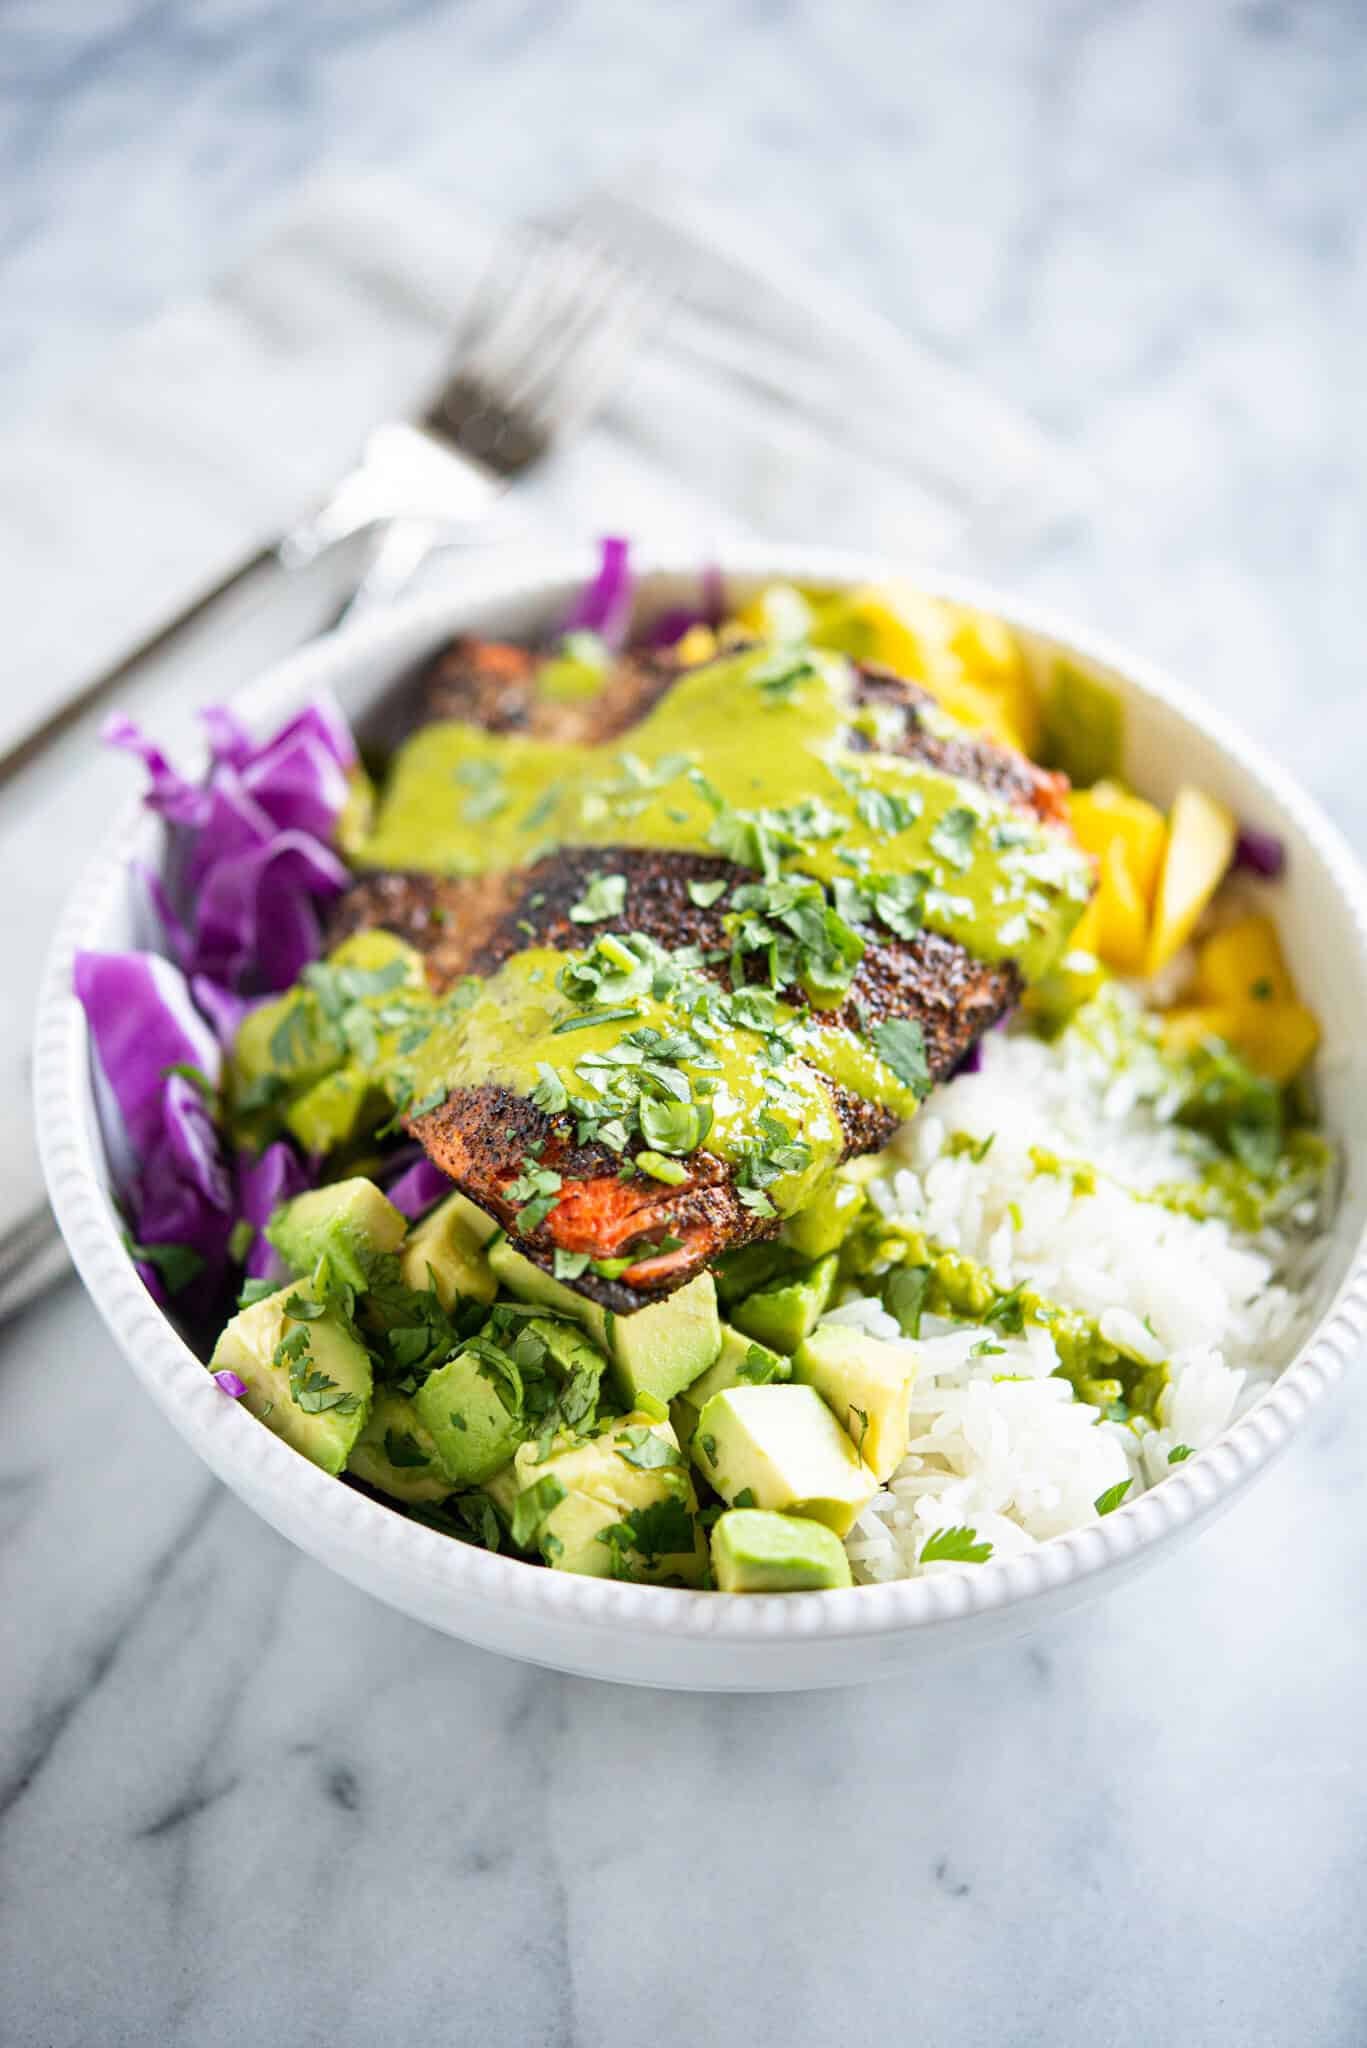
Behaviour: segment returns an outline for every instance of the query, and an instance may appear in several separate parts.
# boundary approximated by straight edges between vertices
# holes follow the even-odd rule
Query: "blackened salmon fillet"
[[[461,1088],[410,1125],[429,1155],[467,1196],[496,1217],[526,1254],[549,1269],[557,1249],[608,1261],[639,1254],[615,1279],[584,1272],[570,1284],[620,1312],[629,1312],[683,1284],[722,1252],[780,1227],[747,1207],[728,1162],[702,1148],[685,1157],[686,1180],[669,1186],[642,1174],[622,1177],[623,1156],[602,1142],[577,1143],[573,1119],[548,1114],[512,1090],[492,1082]],[[530,945],[580,952],[601,933],[641,933],[670,950],[696,946],[720,981],[730,974],[730,951],[725,922],[731,890],[756,881],[754,872],[712,855],[614,847],[560,848],[526,871],[469,878],[373,873],[351,890],[333,913],[331,943],[368,926],[392,930],[423,953],[430,985],[440,994],[465,975],[487,976]],[[981,963],[960,943],[923,928],[907,939],[870,929],[850,987],[837,1008],[808,1013],[821,1027],[847,1026],[863,1038],[883,1019],[910,1019],[920,1026],[931,1083],[951,1076],[983,1033],[1018,1001],[1022,986],[1013,965]],[[627,732],[660,698],[680,671],[668,655],[622,657],[603,689],[588,699],[557,701],[537,694],[540,654],[515,645],[465,639],[455,642],[433,664],[424,683],[427,715],[557,741],[596,744]],[[944,731],[930,692],[867,663],[855,669],[854,703],[880,709],[878,745],[970,782],[1049,825],[1065,824],[1067,780],[986,739]],[[897,1123],[895,1113],[826,1080],[847,1156],[880,1148]],[[560,1178],[556,1201],[540,1222],[519,1230],[525,1199],[514,1191],[531,1157]],[[570,914],[597,875],[623,877],[622,908],[588,930]],[[700,906],[689,884],[722,884],[715,902]],[[796,1008],[808,1009],[802,991],[780,991]],[[744,971],[758,980],[765,967],[751,956]],[[851,747],[869,744],[852,728]]]
[[[674,1238],[677,1249],[643,1257],[615,1283],[586,1272],[573,1284],[623,1313],[682,1284],[725,1249],[776,1232],[777,1222],[758,1218],[742,1201],[726,1162],[702,1148],[686,1157],[687,1182],[669,1187],[643,1176],[621,1179],[622,1156],[603,1144],[575,1145],[568,1119],[555,1119],[506,1088],[491,1084],[454,1090],[444,1103],[410,1125],[432,1159],[469,1197],[498,1218],[527,1254],[548,1263],[557,1249],[609,1259]],[[754,872],[714,856],[635,849],[570,848],[554,853],[520,875],[474,880],[394,875],[367,878],[344,899],[334,924],[334,940],[371,924],[395,932],[424,953],[430,985],[440,994],[467,973],[486,977],[528,946],[580,951],[590,935],[569,914],[606,865],[626,883],[621,911],[592,929],[642,934],[673,951],[687,945],[717,956],[710,971],[726,980],[729,943],[724,923],[731,889],[754,883]],[[1020,999],[1020,981],[1013,966],[980,963],[957,942],[923,929],[908,940],[870,932],[850,987],[839,1007],[809,1013],[823,1029],[843,1025],[862,1035],[886,1018],[913,1018],[921,1028],[931,1081],[949,1077],[982,1033]],[[899,1121],[893,1112],[827,1080],[847,1156],[881,1148]],[[535,1231],[518,1234],[520,1197],[511,1193],[534,1146],[538,1164],[562,1176],[558,1203]],[[705,907],[695,901],[689,884],[721,884],[723,893]],[[795,987],[779,994],[805,1010],[806,997]],[[764,974],[759,956],[749,956],[746,969],[755,980]]]

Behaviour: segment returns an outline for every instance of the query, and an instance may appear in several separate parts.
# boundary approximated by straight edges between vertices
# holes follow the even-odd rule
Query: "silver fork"
[[[478,535],[508,485],[584,422],[599,405],[624,360],[662,304],[658,286],[641,272],[625,270],[596,244],[574,236],[524,228],[496,249],[455,346],[452,371],[417,420],[386,423],[369,436],[359,464],[312,517],[280,542],[279,559],[287,568],[301,565],[363,529],[380,528],[379,546],[341,618],[394,601],[438,541]]]
[[[391,601],[405,589],[434,545],[452,538],[476,539],[510,485],[589,418],[664,300],[659,287],[642,273],[623,269],[601,247],[580,237],[524,227],[507,237],[495,251],[454,343],[449,374],[416,419],[388,422],[370,433],[358,464],[304,522],[231,575],[87,688],[52,724],[23,743],[23,758],[130,675],[146,654],[158,653],[220,598],[272,565],[296,570],[359,533],[375,529],[380,541],[342,619]],[[0,1239],[0,1321],[67,1271],[51,1212],[41,1203]]]

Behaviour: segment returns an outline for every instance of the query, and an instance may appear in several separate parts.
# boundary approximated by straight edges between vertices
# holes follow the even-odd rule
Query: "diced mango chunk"
[[[1177,793],[1170,816],[1167,842],[1158,882],[1153,919],[1144,971],[1151,976],[1168,964],[1192,935],[1197,923],[1229,868],[1237,835],[1236,819],[1227,807],[1194,786],[1184,785]]]
[[[1284,959],[1274,923],[1265,915],[1251,914],[1219,929],[1204,940],[1199,951],[1195,986],[1197,998],[1204,1004],[1294,1002],[1297,992]]]
[[[709,661],[717,651],[717,634],[710,626],[699,623],[687,629],[676,643],[675,653],[682,666],[690,666]]]
[[[1164,1020],[1164,1044],[1173,1052],[1189,1051],[1209,1037],[1219,1037],[1236,1050],[1256,1072],[1281,1085],[1292,1080],[1312,1054],[1320,1037],[1314,1013],[1293,999],[1257,1002],[1200,1004],[1173,1009]]]
[[[1074,833],[1081,846],[1102,860],[1113,840],[1122,841],[1129,873],[1147,908],[1153,904],[1167,838],[1167,821],[1158,807],[1124,789],[1119,783],[1103,780],[1090,789],[1073,792],[1068,803]]]
[[[1139,974],[1145,961],[1148,918],[1146,904],[1131,872],[1124,842],[1117,837],[1109,842],[1103,855],[1100,882],[1095,900],[1099,922],[1099,955],[1106,964],[1121,973]]]
[[[1193,1002],[1170,1011],[1164,1022],[1164,1041],[1174,1050],[1187,1050],[1209,1036],[1224,1038],[1259,1073],[1280,1084],[1292,1079],[1313,1052],[1320,1036],[1314,1014],[1299,1001],[1272,919],[1260,914],[1248,914],[1214,932],[1202,942],[1198,953]]]
[[[949,645],[963,666],[965,680],[994,704],[1000,735],[1028,755],[1037,755],[1042,741],[1042,720],[1038,697],[1013,633],[1003,621],[991,615],[965,609],[959,611]]]

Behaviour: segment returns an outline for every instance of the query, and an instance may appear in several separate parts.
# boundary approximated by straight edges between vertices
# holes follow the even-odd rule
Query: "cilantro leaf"
[[[569,915],[571,921],[580,924],[600,922],[620,915],[624,908],[627,884],[624,874],[596,874],[591,877],[583,897],[570,908]]]
[[[718,901],[728,887],[727,879],[723,878],[715,880],[690,880],[687,884],[687,892],[692,903],[699,908],[709,908]]]
[[[1168,1455],[1168,1461],[1169,1465],[1177,1464],[1185,1461],[1194,1455],[1193,1447],[1183,1444],[1178,1444],[1171,1449]]]
[[[920,1562],[984,1563],[992,1556],[992,1542],[979,1540],[975,1529],[969,1526],[960,1525],[936,1530],[926,1541],[920,1553]]]
[[[634,1425],[618,1432],[614,1437],[612,1446],[617,1455],[626,1463],[638,1469],[647,1470],[683,1465],[681,1453],[668,1440],[645,1425]]]
[[[894,1269],[888,1276],[883,1289],[883,1305],[897,1321],[904,1337],[918,1339],[930,1276],[930,1268],[926,1266],[902,1266]]]
[[[965,805],[956,805],[947,810],[930,833],[928,843],[932,851],[956,871],[963,871],[971,864],[972,846],[980,821],[977,813]]]
[[[139,1244],[125,1234],[125,1245],[134,1260],[151,1266],[159,1273],[170,1295],[178,1294],[204,1270],[205,1259],[190,1247],[175,1243]]]
[[[1108,1489],[1096,1499],[1094,1505],[1099,1516],[1107,1515],[1120,1505],[1134,1482],[1127,1478]]]
[[[876,1052],[897,1077],[921,1100],[930,1092],[931,1078],[926,1054],[924,1034],[919,1023],[913,1018],[883,1019],[875,1024],[871,1035]]]

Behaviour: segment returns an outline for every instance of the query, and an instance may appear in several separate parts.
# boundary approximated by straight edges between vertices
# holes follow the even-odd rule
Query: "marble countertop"
[[[212,1481],[134,1388],[91,1308],[70,1285],[0,1332],[0,2035],[22,2048],[512,2040],[587,2048],[725,2038],[1098,2048],[1113,2042],[1357,2047],[1367,2033],[1367,1982],[1354,1885],[1367,1818],[1367,1665],[1361,1642],[1367,1402],[1355,1384],[1229,1517],[1115,1596],[1028,1637],[873,1689],[822,1696],[726,1699],[634,1693],[513,1666],[410,1625],[294,1553]],[[1364,849],[1360,592],[1367,547],[1367,421],[1358,362],[1367,313],[1360,198],[1367,181],[1367,21],[1352,7],[968,1],[951,9],[722,3],[626,11],[610,3],[382,7],[233,0],[182,10],[115,0],[7,10],[0,34],[0,429],[94,367],[105,343],[242,254],[305,178],[322,168],[383,166],[498,213],[542,206],[637,159],[677,168],[1037,416],[1098,479],[1096,516],[1018,565],[1019,581],[1170,662],[1271,741]]]

